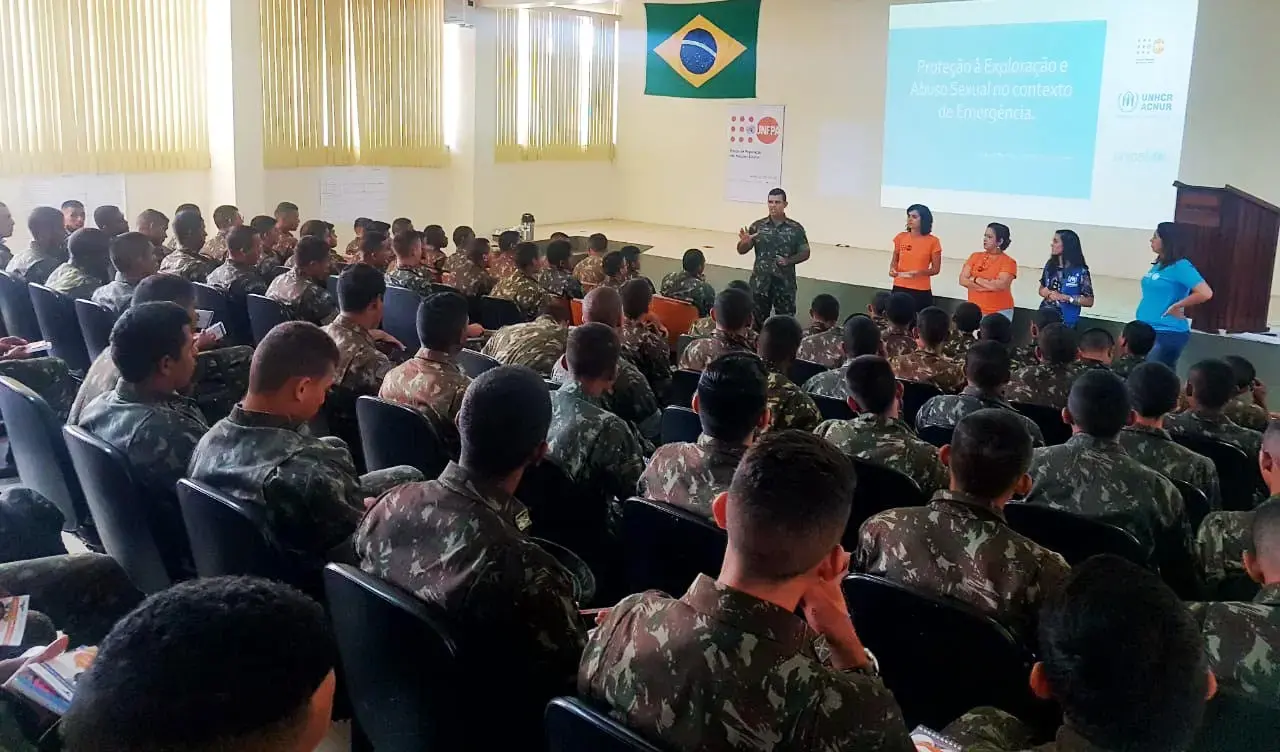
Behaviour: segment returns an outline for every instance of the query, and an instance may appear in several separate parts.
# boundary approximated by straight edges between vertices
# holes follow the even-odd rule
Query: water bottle
[[[524,213],[521,218],[520,233],[522,241],[527,242],[533,242],[535,239],[535,219],[533,214],[529,213]]]

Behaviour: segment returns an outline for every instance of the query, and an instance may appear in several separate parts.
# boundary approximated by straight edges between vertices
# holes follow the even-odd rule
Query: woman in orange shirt
[[[932,233],[933,217],[929,207],[919,204],[908,207],[906,229],[894,237],[894,249],[888,274],[894,279],[893,292],[904,292],[914,298],[917,312],[933,305],[930,278],[939,273],[941,267],[942,247],[939,240]]]
[[[1000,223],[990,223],[984,235],[983,251],[971,255],[967,260],[960,274],[959,283],[969,290],[968,300],[979,306],[984,316],[994,313],[1001,313],[1012,321],[1014,312],[1014,303],[1010,287],[1017,275],[1017,262],[1005,253],[1011,242],[1009,227]]]

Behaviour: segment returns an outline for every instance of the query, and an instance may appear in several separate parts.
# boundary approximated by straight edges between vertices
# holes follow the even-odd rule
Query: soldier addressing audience
[[[768,193],[768,216],[740,230],[737,251],[743,255],[754,250],[755,260],[750,281],[756,323],[761,324],[773,313],[792,315],[796,310],[796,281],[795,266],[808,260],[810,256],[810,247],[803,225],[786,216],[787,195],[781,188],[775,188]]]

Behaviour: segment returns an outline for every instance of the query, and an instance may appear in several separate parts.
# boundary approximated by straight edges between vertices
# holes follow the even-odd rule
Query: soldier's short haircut
[[[1007,348],[998,341],[983,340],[974,343],[966,352],[964,372],[968,383],[990,392],[1007,383],[1010,379],[1010,356]]]
[[[570,372],[576,379],[590,379],[611,378],[616,375],[620,350],[620,344],[616,331],[606,324],[592,322],[574,328],[569,332],[566,357]]]
[[[958,331],[966,333],[971,333],[979,329],[982,318],[982,314],[979,305],[966,301],[961,303],[957,306],[953,315],[953,320]]]
[[[145,235],[139,232],[128,232],[111,239],[109,250],[111,260],[116,269],[122,272],[127,272],[136,268],[145,257],[154,254],[153,246],[150,239]]]
[[[1035,322],[1037,329],[1042,329],[1050,325],[1063,323],[1064,318],[1060,309],[1056,307],[1042,307],[1037,310],[1035,314]]]
[[[366,264],[358,263],[348,267],[339,275],[337,296],[341,310],[345,313],[357,313],[366,310],[386,293],[385,275],[377,269]]]
[[[301,237],[315,237],[324,240],[330,232],[334,232],[334,224],[323,220],[313,219],[304,222],[299,231]],[[299,245],[302,245],[300,240]]]
[[[164,213],[154,209],[146,209],[138,215],[136,223],[140,229],[144,226],[155,226],[168,223],[169,219]]]
[[[462,448],[461,463],[464,467],[485,477],[505,477],[530,461],[538,448],[546,439],[552,412],[550,397],[545,381],[533,370],[523,366],[502,366],[487,371],[472,381],[465,392],[457,419]]]
[[[718,293],[714,305],[715,316],[718,323],[724,328],[731,331],[743,329],[750,325],[753,308],[753,303],[751,295],[736,288],[729,288]]]
[[[1078,349],[1083,352],[1098,352],[1115,347],[1115,338],[1108,330],[1095,327],[1084,331],[1079,336]]]
[[[1235,383],[1237,390],[1241,390],[1251,388],[1257,375],[1255,366],[1247,359],[1242,356],[1236,355],[1228,355],[1223,357],[1223,360],[1231,366],[1235,379]]]
[[[895,401],[897,383],[891,366],[885,358],[875,355],[862,355],[850,362],[845,371],[845,378],[848,389],[862,411],[878,415],[885,414]]]
[[[797,430],[783,430],[767,433],[746,452],[734,475],[729,491],[727,518],[728,545],[741,561],[744,576],[754,581],[782,582],[808,572],[839,543],[849,519],[855,483],[853,468],[847,457],[829,443],[811,433]]]
[[[462,334],[468,324],[468,303],[466,298],[459,293],[445,291],[428,295],[418,307],[416,322],[417,332],[424,348],[440,351],[447,351],[459,344]]]
[[[221,230],[229,228],[237,215],[239,215],[239,211],[237,207],[230,205],[222,205],[215,208],[213,215],[213,220],[216,227]]]
[[[547,245],[546,252],[546,256],[549,266],[556,268],[570,259],[572,255],[572,248],[569,241],[561,240],[556,240],[551,242]]]
[[[621,256],[626,264],[638,266],[640,264],[641,252],[637,246],[629,245],[623,247],[619,252]]]
[[[779,188],[774,188],[769,191],[768,197],[779,197],[783,202],[787,202],[787,194],[783,189]]]
[[[298,240],[295,252],[296,257],[295,261],[296,267],[300,268],[318,262],[328,262],[330,254],[330,248],[327,242],[321,237],[309,235],[305,235]]]
[[[92,666],[78,681],[75,702],[60,724],[66,749],[80,752],[184,750],[202,752],[296,748],[306,733],[313,698],[336,664],[336,647],[326,614],[319,604],[285,584],[249,577],[218,577],[185,582],[151,596],[116,624],[102,643]]]
[[[379,232],[390,238],[391,232],[391,224],[378,220],[372,220],[368,225],[367,230]]]
[[[645,279],[633,279],[624,284],[621,289],[621,294],[623,311],[628,318],[637,319],[649,311],[653,296],[653,291]]]
[[[1142,417],[1152,419],[1159,418],[1171,412],[1176,408],[1181,387],[1180,381],[1176,373],[1166,365],[1158,362],[1150,361],[1140,364],[1131,371],[1125,383],[1132,407]]]
[[[881,334],[878,326],[870,317],[859,314],[854,314],[847,319],[843,326],[842,341],[845,357],[856,357],[864,355],[878,355],[881,343]]]
[[[1076,334],[1072,329],[1062,324],[1051,324],[1040,330],[1037,341],[1042,357],[1049,363],[1058,365],[1070,363],[1077,359],[1078,349],[1078,342]]]
[[[353,222],[353,230],[365,231],[372,225],[373,221],[372,219],[365,217],[357,217]]]
[[[811,303],[810,310],[816,316],[823,321],[830,322],[839,321],[840,307],[839,301],[832,295],[823,293],[814,297]]]
[[[490,243],[487,239],[478,237],[473,239],[467,249],[467,258],[475,264],[480,265],[485,257],[490,253]]]
[[[174,212],[175,216],[183,212],[193,212],[199,215],[203,212],[198,205],[193,203],[182,203],[177,206]]]
[[[180,360],[184,348],[190,345],[191,339],[190,333],[191,319],[186,309],[174,303],[164,302],[132,304],[113,325],[110,336],[111,357],[122,379],[133,384],[139,383],[155,372],[164,357]]]
[[[624,267],[624,258],[620,252],[615,251],[605,255],[602,261],[602,269],[605,274],[610,277],[615,276],[621,273]]]
[[[1273,499],[1267,501],[1255,508],[1248,543],[1250,553],[1256,558],[1265,563],[1270,570],[1280,567],[1280,500]],[[1280,438],[1280,422],[1272,422],[1268,428],[1267,435]]]
[[[275,215],[278,215],[290,213],[295,213],[299,211],[299,207],[293,202],[284,201],[279,203],[275,209]]]
[[[1128,351],[1133,355],[1145,357],[1154,347],[1156,340],[1156,332],[1150,324],[1140,321],[1130,321],[1123,329],[1121,335],[1125,341]]]
[[[588,247],[592,250],[598,253],[603,253],[607,250],[609,241],[605,235],[601,233],[594,233],[588,237]]]
[[[465,249],[472,239],[476,237],[474,230],[469,226],[462,225],[455,228],[452,234],[453,243],[456,248],[461,249]]]
[[[871,304],[871,308],[874,314],[878,316],[885,316],[889,302],[892,296],[890,291],[880,290],[874,293]]]
[[[443,250],[449,247],[449,238],[443,227],[437,224],[432,224],[425,227],[422,233],[423,239],[426,244],[430,245],[438,250]]]
[[[794,360],[803,336],[803,329],[794,317],[787,315],[774,315],[765,321],[760,331],[758,348],[761,357],[768,363],[782,363]]]
[[[739,279],[728,282],[725,289],[738,289],[750,295],[752,291],[749,282]]]
[[[538,262],[540,254],[538,246],[533,243],[526,242],[517,245],[515,251],[514,260],[518,269],[527,270],[535,266]]]
[[[1018,414],[1006,409],[989,408],[976,411],[962,418],[956,426],[950,446],[949,468],[951,476],[958,489],[983,501],[994,501],[1010,491],[1020,477],[1028,471],[1033,453],[1033,439],[1023,420]]]
[[[241,253],[251,251],[254,241],[259,235],[251,226],[241,226],[231,230],[227,235],[227,246],[229,250]]]
[[[929,347],[936,347],[942,345],[947,339],[950,333],[950,319],[945,311],[937,307],[931,306],[924,309],[917,314],[916,324],[918,337]]]
[[[700,375],[697,390],[699,415],[703,433],[719,440],[734,443],[741,443],[755,430],[767,404],[767,376],[762,362],[752,354],[732,351],[713,360]]]
[[[193,307],[195,300],[195,288],[192,282],[184,278],[169,274],[154,274],[141,280],[135,289],[132,301],[133,305],[152,302],[173,302],[185,308]]]
[[[258,235],[263,236],[275,228],[278,223],[275,217],[267,215],[257,215],[251,219],[248,226]]]
[[[498,242],[499,252],[505,252],[512,251],[520,242],[521,235],[518,231],[512,230],[507,230],[499,234]]]
[[[204,218],[198,213],[187,210],[178,213],[173,220],[171,228],[175,236],[180,242],[192,237],[205,228]]]
[[[95,228],[85,227],[72,233],[67,242],[69,259],[78,264],[90,264],[96,261],[103,261],[107,259],[112,238],[105,231]]]
[[[596,322],[615,327],[621,324],[624,308],[622,296],[618,290],[608,287],[597,287],[588,292],[582,302],[582,313],[583,321],[588,323]]]
[[[979,339],[994,341],[1007,345],[1012,345],[1013,333],[1011,321],[1002,314],[995,313],[983,316],[978,325]]]
[[[916,311],[915,300],[908,293],[899,292],[891,294],[886,309],[886,318],[895,325],[901,328],[909,328],[913,325]]]
[[[415,249],[415,244],[419,243],[423,237],[421,233],[414,231],[405,231],[394,236],[392,243],[392,248],[398,258],[411,258]]]
[[[1080,374],[1073,383],[1068,398],[1068,408],[1074,425],[1089,435],[1102,438],[1114,438],[1126,424],[1131,409],[1125,383],[1113,373],[1104,369],[1091,369]]]
[[[337,346],[324,330],[312,323],[300,321],[290,321],[282,323],[271,329],[255,349],[250,368],[249,391],[259,394],[272,394],[284,387],[291,379],[300,378],[320,379],[337,366],[340,356]]]
[[[1235,394],[1235,375],[1230,365],[1223,360],[1213,359],[1205,359],[1193,365],[1188,374],[1188,382],[1191,388],[1191,393],[1199,406],[1213,410],[1221,410]]]
[[[1202,722],[1208,687],[1208,668],[1202,632],[1183,603],[1153,572],[1113,555],[1100,555],[1075,566],[1064,587],[1050,594],[1039,619],[1039,654],[1051,692],[1075,730],[1097,748],[1150,752],[1188,748]]]
[[[71,199],[63,202],[61,205],[61,210],[74,209],[84,210],[85,208],[84,204],[78,200]]]
[[[391,231],[393,236],[397,235],[404,232],[413,231],[414,229],[412,219],[401,217],[395,219],[391,225]],[[443,232],[443,228],[441,228],[441,232]]]
[[[684,252],[682,259],[682,267],[684,271],[691,275],[696,275],[702,272],[706,263],[705,255],[700,249],[689,249]]]
[[[360,244],[361,251],[365,253],[375,253],[381,250],[388,239],[388,235],[382,232],[373,230],[366,230],[361,237]]]
[[[64,231],[64,217],[59,210],[46,206],[41,206],[33,209],[28,216],[27,224],[29,232],[34,236],[49,235]]]
[[[95,225],[101,229],[105,224],[109,224],[118,217],[123,218],[123,213],[118,206],[110,205],[103,205],[96,208],[93,215]]]

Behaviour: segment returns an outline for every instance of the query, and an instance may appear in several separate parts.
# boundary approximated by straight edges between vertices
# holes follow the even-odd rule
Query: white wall
[[[812,241],[887,250],[902,225],[901,211],[879,207],[889,0],[764,0],[759,35],[758,103],[787,105],[784,181],[791,203],[791,215],[805,224]],[[1280,155],[1274,123],[1280,120],[1280,79],[1277,75],[1273,32],[1280,27],[1280,3],[1275,0],[1202,0],[1181,176],[1183,182],[1216,185],[1230,183],[1280,204]],[[763,207],[723,201],[725,102],[644,96],[644,13],[642,0],[623,0],[619,133],[620,219],[729,231],[763,215]],[[1014,244],[1010,252],[1025,266],[1040,266],[1056,226],[1051,223],[938,214],[935,228],[949,257],[962,258],[979,249],[985,223],[998,219],[1011,226]],[[1079,227],[1094,274],[1139,278],[1149,265],[1148,230]],[[821,166],[836,153],[848,167],[839,180],[820,185]]]

